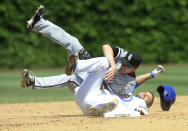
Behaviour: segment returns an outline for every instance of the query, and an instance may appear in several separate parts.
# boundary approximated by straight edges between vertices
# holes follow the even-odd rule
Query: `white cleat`
[[[43,13],[45,9],[46,8],[42,5],[41,4],[35,12],[32,18],[28,21],[27,22],[26,27],[30,29],[32,29],[37,22],[39,21],[42,16]]]

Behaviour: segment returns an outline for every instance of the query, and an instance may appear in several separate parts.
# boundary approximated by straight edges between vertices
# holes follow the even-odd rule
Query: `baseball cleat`
[[[27,28],[32,29],[37,22],[39,21],[42,16],[43,13],[45,9],[46,8],[42,5],[41,4],[35,12],[32,18],[28,21],[27,20],[26,26]]]
[[[90,59],[91,57],[89,53],[84,49],[81,49],[78,54],[80,60]]]
[[[69,76],[72,75],[76,67],[76,64],[77,56],[73,54],[69,56],[68,59],[68,60],[65,72],[67,76],[68,74]]]
[[[164,67],[162,65],[158,65],[158,67],[151,72],[151,76],[152,78],[157,76],[164,72]]]
[[[119,100],[115,98],[114,97],[113,101],[109,102],[110,103],[105,103],[92,106],[90,109],[90,115],[95,115],[97,116],[100,115],[98,116],[103,115],[103,113],[109,112],[115,109],[117,106],[119,102]]]
[[[34,85],[34,77],[31,72],[27,69],[24,69],[21,74],[22,75],[21,86],[22,88],[26,88],[30,86]]]

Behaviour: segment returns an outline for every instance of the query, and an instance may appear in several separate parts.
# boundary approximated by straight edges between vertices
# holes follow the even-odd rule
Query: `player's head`
[[[151,92],[141,92],[136,95],[136,96],[142,99],[146,102],[147,108],[151,107],[154,101],[154,94]]]
[[[135,71],[142,62],[142,58],[140,54],[138,52],[134,51],[129,51],[131,52],[128,52],[126,56],[121,58],[120,60],[122,64],[120,71],[122,73],[131,73],[135,72]]]

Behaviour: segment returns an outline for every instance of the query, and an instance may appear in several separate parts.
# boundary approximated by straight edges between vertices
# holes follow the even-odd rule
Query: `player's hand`
[[[105,72],[104,79],[106,81],[110,81],[114,76],[116,70],[116,66],[111,66],[113,67],[110,67],[108,71]]]

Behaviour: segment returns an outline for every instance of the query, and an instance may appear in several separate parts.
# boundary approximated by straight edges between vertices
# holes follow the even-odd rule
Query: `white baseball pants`
[[[95,58],[86,60],[78,60],[77,63],[75,71],[75,73],[80,72],[90,72],[88,76],[83,82],[77,89],[74,96],[75,100],[77,104],[81,109],[84,115],[90,115],[90,110],[91,106],[100,104],[112,102],[114,99],[113,95],[111,95],[105,92],[100,89],[103,81],[105,71],[109,69],[109,65],[110,66],[107,58],[105,57],[97,57],[99,58]]]

